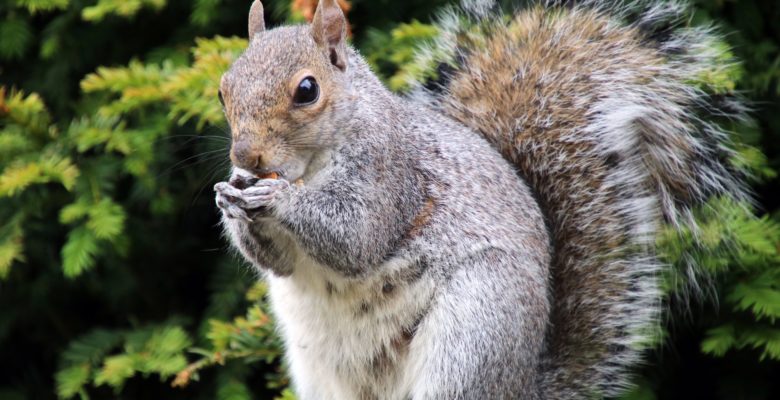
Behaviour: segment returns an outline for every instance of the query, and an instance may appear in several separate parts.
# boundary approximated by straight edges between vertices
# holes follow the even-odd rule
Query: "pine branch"
[[[151,8],[155,10],[159,10],[166,6],[168,0],[100,0],[93,6],[87,7],[82,10],[82,18],[87,21],[94,22],[99,22],[109,15],[117,15],[127,18],[135,16],[142,8]]]

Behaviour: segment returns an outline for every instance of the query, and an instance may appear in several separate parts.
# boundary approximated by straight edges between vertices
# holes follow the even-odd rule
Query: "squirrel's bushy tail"
[[[656,233],[665,223],[680,226],[692,224],[691,209],[712,196],[721,195],[744,199],[744,192],[730,165],[734,156],[727,135],[713,120],[741,116],[743,109],[727,95],[708,95],[706,80],[724,72],[724,48],[710,29],[685,27],[685,7],[678,3],[644,1],[630,5],[619,1],[555,2],[527,6],[505,14],[491,1],[466,1],[460,11],[449,11],[439,23],[440,39],[421,54],[421,61],[436,67],[437,77],[418,85],[412,95],[484,135],[512,162],[534,190],[547,219],[554,246],[552,294],[554,309],[547,339],[548,355],[539,385],[543,398],[558,399],[616,395],[626,386],[628,367],[635,365],[657,324],[662,304],[658,281],[664,267],[654,252]]]

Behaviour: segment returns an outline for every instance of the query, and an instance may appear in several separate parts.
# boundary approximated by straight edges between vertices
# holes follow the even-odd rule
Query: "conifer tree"
[[[280,357],[280,345],[264,298],[265,287],[220,238],[210,186],[227,173],[229,137],[217,96],[219,77],[245,47],[247,0],[9,0],[0,3],[0,302],[0,360],[14,360],[0,365],[0,398],[208,398],[229,399],[272,398],[293,399]],[[724,54],[723,63],[696,82],[710,95],[739,92],[752,102],[754,123],[725,121],[740,153],[732,162],[748,168],[757,201],[746,205],[715,198],[697,211],[698,229],[662,233],[658,239],[665,259],[677,268],[665,279],[671,313],[648,351],[650,359],[637,378],[637,387],[625,399],[671,398],[688,392],[717,398],[766,398],[779,389],[772,375],[780,372],[780,200],[771,196],[780,162],[780,30],[780,7],[772,0],[723,1],[696,0],[691,25],[720,24],[726,41],[711,44]],[[391,89],[403,93],[410,81],[434,78],[437,70],[414,57],[414,49],[438,35],[430,19],[447,0],[378,2],[354,0],[341,4],[349,13],[353,42]],[[268,25],[305,21],[315,2],[294,0],[266,0]],[[691,264],[701,265],[705,273],[692,277]],[[700,368],[718,376],[702,378]]]

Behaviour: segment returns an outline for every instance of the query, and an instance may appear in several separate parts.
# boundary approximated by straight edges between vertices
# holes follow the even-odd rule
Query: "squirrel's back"
[[[715,36],[707,29],[686,27],[681,23],[685,8],[674,2],[643,2],[630,6],[618,1],[591,1],[572,6],[555,1],[515,11],[507,18],[492,1],[465,1],[464,12],[449,12],[440,23],[441,38],[421,55],[421,61],[438,67],[436,80],[420,84],[412,95],[485,136],[515,166],[533,189],[546,215],[554,246],[552,268],[553,313],[547,338],[547,355],[540,385],[548,398],[583,398],[594,395],[614,395],[627,385],[626,368],[638,363],[642,347],[654,332],[662,306],[658,280],[664,266],[656,257],[654,246],[657,231],[666,223],[674,225],[692,224],[691,209],[715,194],[744,199],[743,190],[729,164],[735,155],[729,148],[727,135],[713,123],[713,116],[741,118],[742,108],[727,96],[709,96],[700,80],[723,67]]]

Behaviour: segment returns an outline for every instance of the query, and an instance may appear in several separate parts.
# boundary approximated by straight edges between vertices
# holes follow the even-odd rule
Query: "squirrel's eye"
[[[224,107],[225,105],[222,92],[220,89],[218,92],[218,98],[222,106]]]
[[[319,96],[319,88],[317,83],[314,78],[310,76],[305,78],[299,83],[297,88],[293,97],[293,102],[297,105],[308,105],[313,103],[317,101]]]

